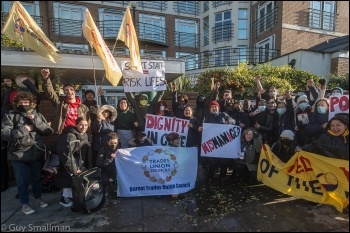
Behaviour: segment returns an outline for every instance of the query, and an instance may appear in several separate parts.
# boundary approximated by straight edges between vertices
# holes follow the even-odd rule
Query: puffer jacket
[[[342,159],[349,161],[349,135],[345,136],[334,136],[327,132],[326,132],[321,135],[319,139],[316,140],[309,144],[307,144],[301,147],[303,151],[304,150],[313,153],[333,158]]]
[[[9,160],[14,160],[28,162],[44,160],[46,149],[41,137],[50,135],[54,132],[47,122],[43,115],[39,113],[35,110],[31,110],[30,114],[34,115],[34,119],[30,120],[27,116],[27,114],[19,111],[15,109],[6,114],[2,121],[1,130],[1,139],[8,142],[8,153],[7,155]],[[34,125],[34,131],[29,131],[24,125]],[[25,141],[23,141],[24,138],[27,139],[28,144],[24,145]]]
[[[60,99],[54,90],[51,82],[50,78],[48,78],[43,80],[44,83],[43,88],[45,93],[55,107],[53,117],[51,120],[51,126],[58,134],[62,133],[63,126],[66,119],[69,103],[65,100],[60,101]],[[81,103],[80,102],[78,109],[78,117],[83,117],[88,121],[89,127],[91,123],[90,115],[90,111],[89,108],[85,105]]]
[[[82,134],[78,131],[76,127],[68,125],[70,126],[65,127],[61,134],[59,136],[57,140],[56,148],[56,152],[59,158],[60,164],[58,169],[58,173],[54,176],[54,180],[56,185],[61,188],[71,188],[72,182],[71,174],[76,173],[77,170],[84,170],[82,165],[83,163],[82,159],[84,154],[86,154],[88,146],[88,136],[86,133]],[[76,140],[80,141],[75,143],[72,142]]]
[[[100,121],[96,120],[93,123],[92,128],[92,132],[94,135],[94,139],[92,142],[92,149],[96,151],[97,151],[102,147],[106,145],[109,133],[112,132],[116,131],[115,126],[115,121],[117,117],[117,110],[113,107],[109,105],[104,105],[99,108],[97,112],[97,116],[99,115],[101,116],[103,112],[107,110],[111,113],[111,115],[110,119],[105,119]]]

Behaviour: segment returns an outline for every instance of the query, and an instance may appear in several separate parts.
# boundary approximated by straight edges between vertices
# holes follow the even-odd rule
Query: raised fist
[[[41,74],[43,79],[47,79],[49,77],[50,73],[49,69],[41,69]]]

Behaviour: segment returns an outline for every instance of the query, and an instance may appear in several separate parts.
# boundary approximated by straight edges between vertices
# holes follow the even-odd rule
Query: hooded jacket
[[[109,105],[103,105],[98,109],[97,114],[102,116],[102,112],[106,111],[106,110],[110,112],[112,116],[108,119],[100,120],[102,121],[95,120],[92,126],[92,132],[95,136],[94,135],[94,139],[92,142],[92,148],[97,151],[107,143],[108,134],[111,132],[115,132],[116,131],[115,126],[115,121],[117,117],[117,110],[113,107]]]
[[[58,134],[62,133],[63,127],[67,116],[67,112],[69,104],[66,100],[60,100],[58,96],[54,90],[50,78],[46,78],[48,79],[43,79],[44,84],[43,87],[45,93],[55,107],[53,117],[51,120],[51,126]],[[89,125],[91,124],[89,109],[86,105],[80,103],[78,107],[78,117],[83,117],[87,120]]]

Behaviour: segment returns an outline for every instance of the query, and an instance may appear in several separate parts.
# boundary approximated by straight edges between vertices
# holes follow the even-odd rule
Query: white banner
[[[167,134],[174,132],[178,133],[180,136],[180,147],[185,147],[186,145],[189,126],[188,125],[190,121],[185,119],[170,117],[147,114],[145,128],[145,132],[148,139],[149,137],[154,145],[164,146],[168,145],[166,138]]]
[[[187,192],[193,189],[196,181],[198,164],[197,153],[197,148],[193,147],[173,147],[151,146],[147,146],[143,147],[139,147],[123,149],[118,149],[115,161],[117,170],[117,183],[118,185],[117,196],[126,197],[140,196],[163,195],[179,194]]]
[[[343,95],[341,96],[330,96],[329,116],[329,120],[339,113],[349,113],[349,95]]]
[[[240,127],[235,125],[222,124],[204,123],[203,128],[201,144],[201,156],[208,157],[233,158],[238,158],[241,151],[241,131],[242,131]]]
[[[143,70],[143,74],[140,74],[131,70],[129,66],[129,61],[122,61],[123,80],[124,92],[142,92],[157,91],[161,91],[166,90],[165,75],[165,62],[156,60],[141,60],[142,68]]]

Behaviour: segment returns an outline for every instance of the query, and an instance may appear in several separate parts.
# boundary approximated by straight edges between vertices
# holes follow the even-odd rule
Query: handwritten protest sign
[[[221,124],[204,123],[203,128],[201,146],[201,156],[208,157],[234,158],[238,158],[241,151],[240,136],[241,138],[241,128],[235,125]]]
[[[123,80],[124,90],[126,92],[138,92],[157,91],[161,91],[166,90],[165,73],[165,62],[157,60],[141,60],[142,67],[143,71],[143,74],[139,74],[132,71],[129,67],[129,61],[122,61]]]
[[[329,120],[339,113],[349,113],[349,95],[343,95],[341,96],[330,96],[329,116]]]
[[[145,132],[148,138],[150,138],[153,144],[154,145],[158,145],[163,146],[168,145],[166,138],[167,134],[174,132],[178,133],[180,136],[180,146],[185,148],[187,140],[189,120],[178,118],[154,115],[148,114],[146,119]]]

